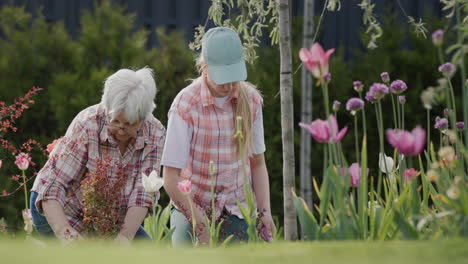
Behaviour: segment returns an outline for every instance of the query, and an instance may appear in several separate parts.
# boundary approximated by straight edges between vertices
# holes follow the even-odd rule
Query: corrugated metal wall
[[[205,23],[211,0],[140,0],[136,1],[126,0],[113,0],[115,2],[127,5],[129,11],[137,13],[137,27],[143,27],[150,30],[163,26],[170,30],[182,30],[187,40],[192,40],[195,26]],[[361,47],[358,32],[363,28],[362,21],[362,12],[358,6],[359,0],[341,0],[342,5],[340,11],[332,12],[325,11],[318,40],[327,48],[332,47],[344,47],[345,57],[349,57],[352,50]],[[77,35],[80,27],[79,22],[80,10],[92,8],[94,0],[0,0],[0,6],[8,3],[18,5],[25,5],[28,11],[33,12],[43,7],[43,12],[47,20],[52,21],[63,20],[71,35]],[[440,0],[399,0],[408,15],[418,18],[423,16],[426,12],[430,12],[437,16],[442,16]],[[406,20],[397,4],[397,0],[372,0],[376,5],[375,11],[378,17],[382,18],[387,11],[394,12],[404,21]],[[297,17],[303,15],[303,0],[291,0],[291,14]],[[325,0],[316,0],[315,7],[315,12],[317,16],[321,13]],[[148,46],[158,45],[153,33],[149,40]]]

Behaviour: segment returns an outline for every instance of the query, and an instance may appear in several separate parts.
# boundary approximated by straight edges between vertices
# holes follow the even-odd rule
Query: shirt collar
[[[206,79],[202,77],[198,78],[202,80],[200,81],[201,91],[201,100],[203,107],[208,106],[214,104],[214,98],[211,93],[205,80]],[[238,85],[234,87],[226,101],[232,100],[237,100],[239,91],[238,90]]]

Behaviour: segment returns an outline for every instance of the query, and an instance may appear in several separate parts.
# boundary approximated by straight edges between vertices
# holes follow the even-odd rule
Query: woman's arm
[[[148,208],[144,207],[134,206],[135,207],[130,207],[127,211],[125,219],[120,231],[116,239],[117,240],[124,241],[129,240],[133,240],[134,237],[136,233],[148,212]]]
[[[51,227],[55,234],[60,240],[65,241],[76,238],[82,239],[81,235],[69,224],[64,212],[62,205],[56,200],[42,200],[42,205],[47,221]]]

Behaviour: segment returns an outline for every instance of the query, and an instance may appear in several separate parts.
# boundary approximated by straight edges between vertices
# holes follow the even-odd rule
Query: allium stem
[[[379,147],[380,153],[384,153],[384,147],[383,122],[382,110],[381,106],[381,102],[379,99],[376,104],[376,109],[377,119],[380,121],[378,122],[379,130],[378,128],[379,134]],[[382,181],[382,172],[379,168],[378,172],[377,189],[377,194],[379,198],[380,196]]]
[[[426,110],[427,116],[426,114],[427,118],[427,124],[426,128],[427,132],[427,144],[426,146],[428,151],[426,152],[430,153],[429,149],[430,147],[430,130],[431,132],[430,125],[430,110],[428,109]]]
[[[404,131],[405,127],[405,117],[404,104],[401,104],[401,129],[403,129]]]
[[[395,109],[395,102],[394,95],[392,94],[389,96],[391,97],[392,105],[393,112],[394,126],[395,129],[398,128],[399,123],[398,120]],[[397,106],[398,108],[398,103]]]
[[[363,129],[363,136],[366,136],[367,135],[366,122],[365,105],[361,110],[362,115]],[[361,100],[363,100],[362,96],[362,92],[359,92],[359,96]]]
[[[459,65],[460,69],[461,84],[462,92],[463,97],[462,98],[464,103],[463,106],[463,119],[466,125],[467,123],[468,125],[468,102],[468,89],[468,85],[466,80],[465,57],[466,56],[460,56],[460,61]],[[458,44],[463,44],[465,38],[465,34],[460,28],[457,30]],[[457,25],[461,25],[461,16],[460,12],[461,8],[456,8],[456,21]],[[464,142],[468,144],[468,129],[464,129]]]
[[[355,114],[354,116],[354,121],[355,141],[355,145],[356,155],[357,163],[360,164],[359,149],[358,132],[357,120],[357,116]]]

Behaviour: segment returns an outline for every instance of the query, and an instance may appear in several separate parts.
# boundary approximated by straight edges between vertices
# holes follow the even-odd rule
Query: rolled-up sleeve
[[[162,126],[153,136],[157,137],[155,138],[155,144],[147,146],[146,148],[150,148],[150,150],[143,149],[144,153],[149,152],[143,158],[141,170],[140,171],[148,175],[154,170],[159,177],[160,175],[161,162],[162,152],[164,147],[165,137],[165,130]],[[129,198],[127,207],[137,206],[140,207],[148,207],[151,211],[153,203],[153,198],[155,198],[156,203],[159,198],[159,191],[154,194],[148,193],[144,188],[142,182],[142,176],[140,172],[135,178],[134,188]]]
[[[77,123],[69,133],[60,140],[52,153],[43,169],[39,172],[37,181],[39,181],[37,187],[32,189],[38,193],[36,203],[39,213],[43,214],[43,211],[41,202],[45,200],[57,200],[64,208],[67,192],[75,182],[80,180],[86,169],[86,165],[88,158],[88,136],[84,127]]]

